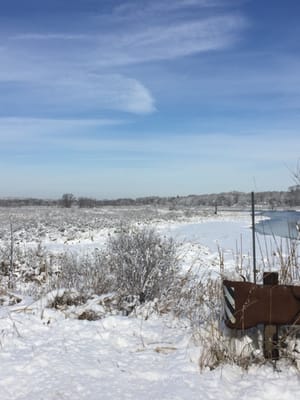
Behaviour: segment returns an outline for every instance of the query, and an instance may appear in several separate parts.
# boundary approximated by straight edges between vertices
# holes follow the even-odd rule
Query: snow
[[[0,387],[2,400],[26,400],[87,399],[91,400],[106,399],[225,399],[258,399],[273,400],[278,398],[286,400],[295,399],[300,389],[299,376],[292,367],[282,364],[282,372],[277,372],[269,365],[252,367],[246,372],[235,366],[226,365],[215,370],[200,372],[197,363],[199,349],[191,343],[189,327],[181,322],[163,318],[150,318],[146,320],[116,316],[110,316],[98,321],[82,321],[60,318],[48,324],[38,315],[30,315],[11,312],[11,319],[1,321],[2,336],[6,333],[0,354]]]
[[[232,214],[226,217],[223,216],[206,218],[203,220],[192,222],[188,222],[177,224],[175,223],[167,225],[161,230],[170,234],[179,241],[186,241],[196,243],[200,243],[208,248],[211,252],[215,252],[219,246],[227,250],[236,251],[237,245],[240,245],[241,236],[246,245],[246,252],[251,248],[251,242],[250,215],[247,213],[240,213],[236,215]]]
[[[46,308],[56,295],[65,293],[63,288],[56,292],[50,292],[37,301],[25,296],[20,304],[0,306],[0,400],[81,400],[156,399],[253,400],[294,400],[298,396],[300,388],[300,375],[295,366],[283,359],[275,366],[269,362],[250,366],[247,371],[233,364],[223,364],[212,370],[200,368],[199,358],[205,344],[195,341],[189,322],[167,314],[159,315],[151,310],[144,309],[139,313],[128,316],[102,314],[102,319],[95,321],[78,320],[72,313],[66,314],[65,310]],[[220,273],[218,246],[225,252],[225,268],[232,272],[236,264],[236,250],[242,242],[243,253],[248,254],[251,250],[250,216],[245,213],[229,213],[218,216],[197,217],[184,221],[171,221],[159,220],[152,224],[164,235],[172,235],[180,245],[183,269],[192,264],[206,273]],[[27,244],[38,242],[51,251],[59,252],[66,248],[80,252],[85,252],[105,245],[106,236],[113,230],[109,227],[103,226],[87,230],[81,235],[75,231],[75,239],[65,241],[49,228],[43,240],[27,237]],[[102,307],[91,300],[89,307]]]
[[[6,345],[1,355],[1,366],[7,366],[1,372],[1,389],[6,389],[0,399],[56,399],[60,398],[75,399],[122,399],[143,398],[148,399],[160,397],[165,398],[181,398],[186,395],[196,395],[195,389],[199,376],[196,365],[191,364],[186,356],[185,328],[173,327],[165,321],[157,320],[142,321],[123,317],[108,317],[101,321],[91,322],[72,320],[62,320],[46,325],[36,318],[17,316],[17,320],[20,337],[15,337],[12,343]]]

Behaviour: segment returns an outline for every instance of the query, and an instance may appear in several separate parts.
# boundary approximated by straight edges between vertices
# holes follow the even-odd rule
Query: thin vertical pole
[[[11,289],[14,287],[14,281],[13,283],[14,275],[14,240],[13,225],[11,217],[10,218],[10,264],[9,277],[8,288]]]
[[[256,283],[256,254],[255,235],[255,203],[254,192],[251,192],[251,196],[252,212],[252,240],[253,258],[253,271],[254,283]]]

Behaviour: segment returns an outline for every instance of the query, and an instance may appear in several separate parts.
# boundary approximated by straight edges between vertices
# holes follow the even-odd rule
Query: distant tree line
[[[100,200],[84,197],[80,197],[74,202],[81,208],[97,207],[108,206],[139,206],[143,205],[162,206],[166,206],[172,209],[183,207],[194,207],[207,206],[212,207],[216,205],[223,207],[246,207],[251,205],[251,193],[238,192],[237,191],[215,194],[192,195],[184,196],[162,197],[155,196],[136,198],[137,199],[124,198],[109,200]],[[279,207],[295,207],[300,206],[300,185],[296,185],[291,187],[290,187],[288,191],[273,191],[259,192],[255,193],[256,204],[273,209]]]
[[[60,199],[49,200],[32,198],[4,198],[0,199],[0,207],[6,207],[37,206],[58,206],[66,208],[70,208],[74,206],[81,208],[90,208],[108,206],[144,206],[148,205],[155,206],[165,206],[171,209],[186,207],[199,207],[203,206],[212,207],[227,207],[244,208],[250,206],[251,202],[251,193],[233,191],[224,193],[181,196],[164,197],[150,196],[133,199],[129,198],[111,199],[107,199],[101,200],[88,197],[80,197],[76,198],[72,193],[64,193]],[[283,207],[300,207],[300,184],[293,185],[286,191],[268,191],[255,193],[256,204],[264,207],[273,209]]]
[[[0,198],[0,207],[13,207],[34,206],[56,206],[59,204],[59,200],[46,199],[32,198],[19,198],[7,197],[5,198]]]

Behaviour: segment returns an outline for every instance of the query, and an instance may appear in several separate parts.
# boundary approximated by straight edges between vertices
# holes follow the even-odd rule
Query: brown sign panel
[[[300,286],[276,285],[259,285],[247,282],[241,282],[225,280],[224,279],[223,283],[225,314],[225,323],[229,328],[242,329],[247,329],[255,326],[259,324],[282,325],[300,324]]]

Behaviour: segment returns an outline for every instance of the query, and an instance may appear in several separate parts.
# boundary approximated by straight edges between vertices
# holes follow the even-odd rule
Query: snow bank
[[[299,376],[292,367],[281,364],[282,372],[275,372],[270,365],[252,367],[246,372],[237,367],[227,365],[212,371],[207,370],[200,373],[197,362],[200,350],[192,345],[189,327],[182,322],[168,318],[150,318],[146,320],[134,318],[110,316],[95,322],[59,319],[48,324],[38,316],[14,313],[8,321],[0,320],[2,336],[2,348],[0,354],[0,382],[1,400],[49,400],[66,399],[75,400],[160,399],[197,400],[195,399],[230,400],[234,399],[287,400],[294,400],[298,395],[300,388]]]

